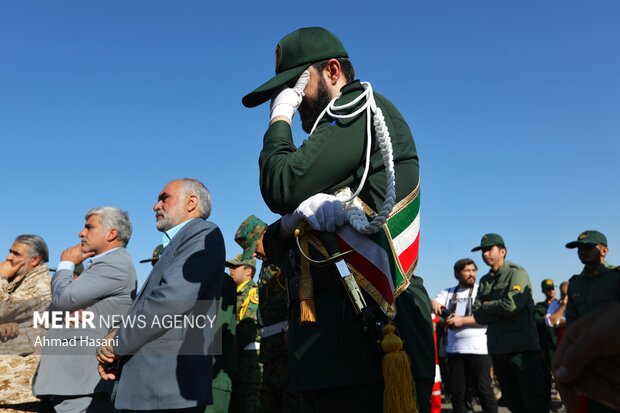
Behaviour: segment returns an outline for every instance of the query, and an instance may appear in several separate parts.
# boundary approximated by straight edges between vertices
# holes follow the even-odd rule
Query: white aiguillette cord
[[[347,119],[355,117],[366,110],[367,122],[366,134],[367,139],[365,167],[361,182],[353,195],[348,187],[338,191],[335,195],[343,204],[350,224],[357,231],[363,234],[373,234],[378,232],[389,216],[395,204],[395,177],[392,145],[390,135],[381,110],[376,104],[372,88],[369,82],[360,82],[365,90],[350,103],[336,106],[335,102],[342,96],[342,92],[332,99],[316,120],[311,132],[311,135],[326,113],[334,119]],[[371,139],[371,114],[376,135],[377,142],[380,148],[386,172],[387,181],[385,199],[382,207],[378,214],[369,222],[360,205],[355,199],[361,191],[366,181],[370,165]],[[367,100],[362,106],[350,114],[339,114],[334,112],[343,112],[357,105],[363,99]]]

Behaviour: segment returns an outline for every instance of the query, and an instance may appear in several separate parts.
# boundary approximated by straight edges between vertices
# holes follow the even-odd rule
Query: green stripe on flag
[[[419,213],[420,205],[420,197],[419,195],[403,209],[393,216],[388,219],[387,224],[393,239],[399,235],[412,223]]]
[[[390,243],[384,231],[380,231],[375,234],[370,236],[373,241],[377,244],[387,253],[390,269],[392,280],[396,289],[404,280],[404,276],[400,269],[400,265],[397,263],[398,257],[394,256],[394,254],[390,246]]]

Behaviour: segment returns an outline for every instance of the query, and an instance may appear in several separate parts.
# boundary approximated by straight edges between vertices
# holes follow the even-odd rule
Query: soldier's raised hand
[[[304,91],[310,77],[309,71],[305,70],[300,76],[293,88],[285,86],[276,90],[273,95],[270,107],[270,122],[274,122],[276,120],[286,120],[290,125],[295,112],[302,102],[304,95]]]

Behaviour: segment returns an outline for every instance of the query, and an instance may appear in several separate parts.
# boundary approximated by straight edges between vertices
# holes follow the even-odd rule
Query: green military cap
[[[242,256],[243,259],[248,259],[252,257],[256,250],[257,246],[257,242],[261,237],[267,226],[265,222],[253,215],[251,215],[243,221],[237,230],[235,236],[235,240],[244,250]]]
[[[554,290],[555,288],[554,283],[552,279],[546,279],[541,282],[541,287],[542,291]]]
[[[247,265],[256,268],[256,260],[253,258],[243,259],[242,254],[239,254],[233,258],[226,261],[226,267],[235,267],[243,265]]]
[[[573,241],[566,244],[566,248],[572,249],[578,247],[582,245],[593,245],[601,244],[607,247],[607,239],[605,235],[598,231],[594,230],[588,230],[581,233],[576,241]]]
[[[472,252],[484,249],[483,248],[495,246],[495,245],[504,247],[505,245],[503,238],[499,234],[489,233],[483,236],[480,242],[480,245],[475,247],[471,250]]]
[[[296,78],[313,63],[333,58],[348,58],[348,54],[340,40],[332,33],[322,27],[310,27],[299,29],[283,37],[276,47],[276,55],[275,76],[242,98],[243,105],[249,108],[257,106],[270,99],[274,90]]]
[[[163,244],[160,244],[155,247],[151,258],[144,259],[139,261],[140,263],[153,262],[157,261],[163,250],[164,249]]]

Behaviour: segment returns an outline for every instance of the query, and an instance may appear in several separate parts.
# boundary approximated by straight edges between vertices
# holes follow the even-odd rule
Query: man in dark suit
[[[224,241],[219,228],[214,224],[204,220],[211,214],[210,194],[201,182],[195,179],[187,178],[169,182],[161,192],[153,208],[156,213],[156,226],[163,234],[163,251],[128,313],[129,317],[142,321],[132,327],[124,325],[105,336],[116,340],[98,348],[99,373],[104,380],[119,380],[115,390],[115,408],[125,410],[143,410],[201,412],[211,403],[212,361],[209,352],[213,345],[214,324],[205,328],[191,328],[183,324],[179,326],[155,322],[165,317],[178,316],[197,319],[205,311],[211,314],[217,313],[216,303],[206,303],[219,297],[222,287],[225,259]],[[121,368],[114,366],[120,361]]]
[[[66,328],[50,328],[46,336],[50,343],[54,339],[65,340],[70,343],[73,337],[77,337],[70,347],[45,346],[32,390],[57,412],[105,412],[114,411],[110,398],[111,386],[103,381],[97,373],[97,363],[93,356],[97,347],[94,342],[104,337],[109,329],[103,322],[112,315],[124,315],[129,309],[136,291],[136,272],[130,256],[125,248],[131,236],[132,229],[127,212],[110,206],[90,209],[86,214],[84,227],[80,232],[81,243],[62,251],[58,268],[52,280],[52,305],[49,310],[72,312],[76,323]],[[86,328],[77,320],[86,319],[85,314],[92,315],[93,328]],[[86,268],[78,277],[74,277],[75,268],[88,259]]]

